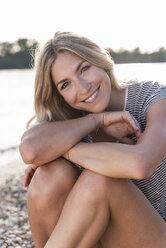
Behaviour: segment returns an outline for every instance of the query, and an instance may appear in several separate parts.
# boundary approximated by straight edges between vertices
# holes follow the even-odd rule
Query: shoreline
[[[25,187],[24,189],[23,182],[24,172],[26,168],[22,161],[18,160],[4,166],[0,167],[0,197],[1,201],[0,208],[0,247],[5,248],[14,248],[12,247],[21,248],[35,248],[33,243],[31,234],[28,220],[26,200],[27,196],[27,191]]]

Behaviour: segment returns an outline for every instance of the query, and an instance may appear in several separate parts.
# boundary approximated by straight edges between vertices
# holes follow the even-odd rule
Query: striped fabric
[[[129,111],[135,118],[139,123],[143,133],[145,129],[146,125],[146,114],[151,105],[161,99],[166,98],[166,86],[161,85],[156,82],[145,82],[143,83],[134,83],[128,86],[126,93],[126,100],[125,111]],[[131,180],[144,194],[161,216],[166,220],[166,156],[158,167],[154,174],[150,177],[146,179],[140,180]],[[131,137],[135,140],[135,136]]]

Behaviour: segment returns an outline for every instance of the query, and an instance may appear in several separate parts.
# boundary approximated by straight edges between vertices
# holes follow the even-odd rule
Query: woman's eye
[[[89,65],[85,66],[81,69],[81,72],[87,71],[90,67]]]
[[[70,83],[67,81],[63,83],[61,87],[61,90],[65,89]]]

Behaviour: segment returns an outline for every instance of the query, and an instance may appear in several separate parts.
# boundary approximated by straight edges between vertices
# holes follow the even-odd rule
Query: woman
[[[164,248],[166,241],[166,225],[164,220],[166,216],[166,133],[165,129],[166,117],[165,105],[166,101],[166,88],[152,82],[127,84],[122,85],[116,80],[113,69],[113,62],[106,52],[93,42],[86,38],[68,32],[64,33],[58,32],[44,47],[38,58],[36,70],[35,91],[35,110],[38,123],[24,133],[20,147],[20,151],[25,163],[30,164],[25,175],[25,186],[28,186],[28,210],[31,229],[34,241],[37,248],[43,247],[47,248],[60,247],[70,248],[77,247],[81,248],[134,247]]]

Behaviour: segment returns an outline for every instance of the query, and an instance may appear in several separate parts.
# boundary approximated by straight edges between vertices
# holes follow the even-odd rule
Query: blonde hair
[[[86,114],[86,112],[74,109],[66,103],[62,97],[59,93],[52,79],[51,72],[52,65],[61,51],[67,50],[73,53],[86,60],[92,64],[105,70],[108,74],[110,78],[112,87],[119,89],[121,88],[114,74],[113,67],[114,63],[110,56],[105,49],[100,48],[97,44],[87,38],[78,35],[70,32],[57,32],[52,39],[47,42],[41,51],[38,51],[36,62],[35,92],[35,97],[34,95],[36,117],[39,122],[44,121],[54,121],[70,119],[76,118],[82,116]]]

